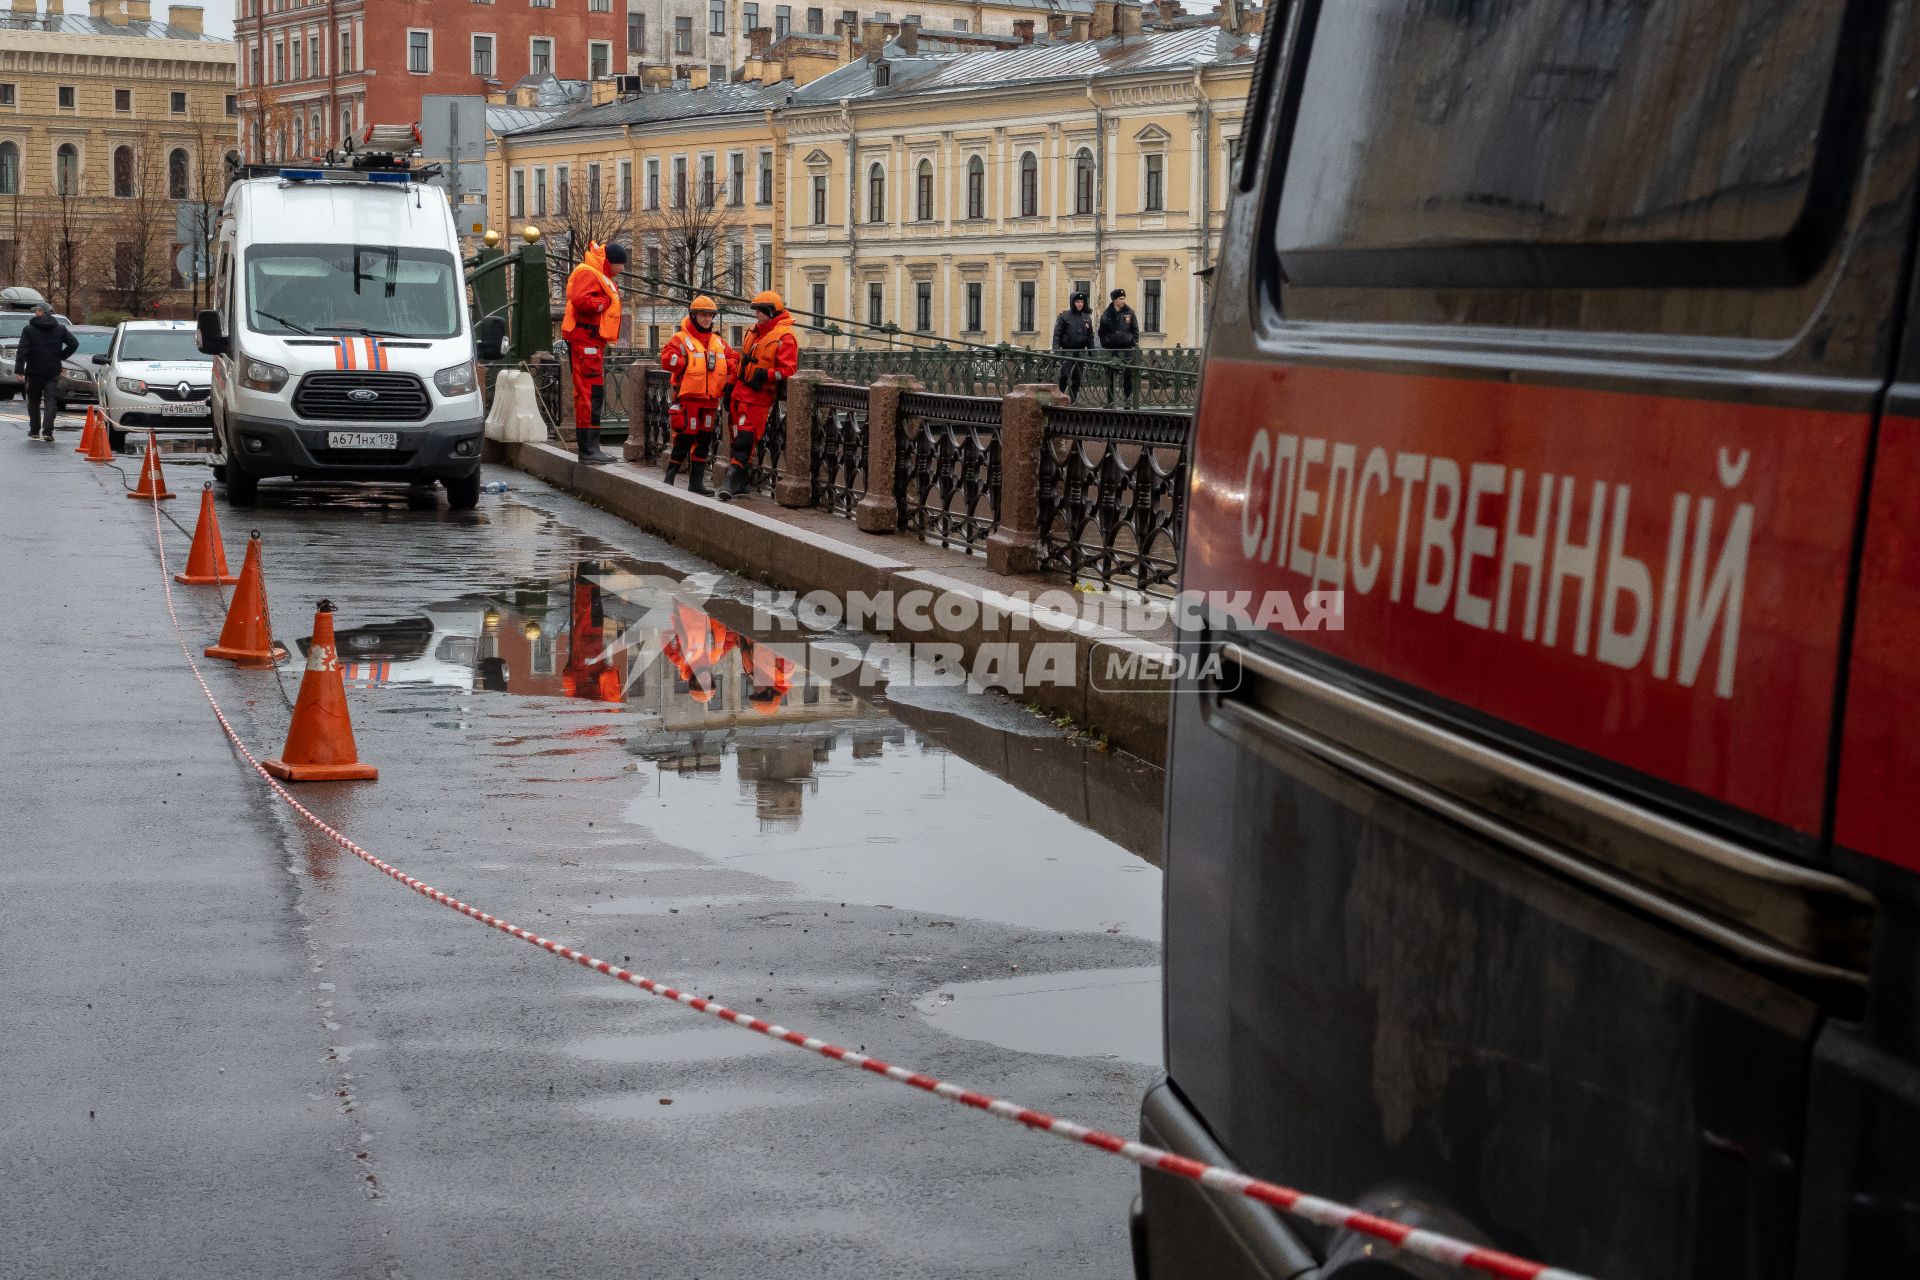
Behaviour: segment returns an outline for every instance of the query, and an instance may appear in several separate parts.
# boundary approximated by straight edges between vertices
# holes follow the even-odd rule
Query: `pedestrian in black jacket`
[[[1069,309],[1060,313],[1056,319],[1053,335],[1053,349],[1067,358],[1062,360],[1058,380],[1059,389],[1067,394],[1070,400],[1077,400],[1085,361],[1077,357],[1078,353],[1092,350],[1095,345],[1095,329],[1086,294],[1075,291],[1071,296]]]
[[[1124,402],[1131,405],[1134,395],[1133,351],[1139,346],[1139,327],[1136,315],[1127,303],[1125,290],[1116,288],[1110,292],[1110,303],[1100,316],[1098,324],[1099,343],[1104,349],[1120,353],[1116,358],[1116,367],[1109,371],[1109,401],[1113,403],[1114,381],[1118,377],[1123,390]]]
[[[13,371],[24,378],[31,439],[41,438],[50,444],[54,438],[54,422],[58,406],[57,385],[63,362],[78,349],[77,338],[55,319],[50,306],[42,302],[36,306],[18,341]]]

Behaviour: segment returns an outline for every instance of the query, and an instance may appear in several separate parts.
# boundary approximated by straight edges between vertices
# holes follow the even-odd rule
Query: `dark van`
[[[1193,460],[1182,586],[1204,592],[1341,592],[1343,629],[1287,632],[1217,607],[1203,638],[1221,674],[1176,694],[1167,785],[1166,1080],[1143,1105],[1145,1140],[1402,1220],[1604,1279],[1920,1277],[1920,317],[1913,283],[1920,145],[1920,12],[1892,0],[1300,0],[1270,6],[1217,275]],[[1447,1274],[1376,1245],[1148,1172],[1134,1227],[1141,1276],[1417,1280]]]

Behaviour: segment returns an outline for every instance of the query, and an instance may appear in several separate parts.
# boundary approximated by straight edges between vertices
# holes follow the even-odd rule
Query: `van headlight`
[[[147,394],[149,389],[147,384],[141,379],[122,377],[115,378],[117,388],[124,393],[143,396]]]
[[[243,386],[252,390],[266,392],[276,392],[284,386],[288,379],[288,371],[283,367],[260,360],[251,358],[246,361],[241,380]]]
[[[443,395],[450,397],[468,394],[475,390],[477,381],[474,363],[469,361],[439,370],[434,374],[433,381]]]

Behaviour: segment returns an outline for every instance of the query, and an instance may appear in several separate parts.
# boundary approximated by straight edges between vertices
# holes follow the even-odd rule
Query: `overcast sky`
[[[234,0],[198,0],[204,8],[204,28],[208,34],[231,38],[233,32]],[[152,7],[156,17],[163,15],[166,7],[165,0],[156,0]]]

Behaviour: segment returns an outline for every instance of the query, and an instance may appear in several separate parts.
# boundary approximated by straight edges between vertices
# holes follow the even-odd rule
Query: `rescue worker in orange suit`
[[[601,245],[591,241],[580,264],[571,271],[566,284],[566,305],[560,334],[567,345],[573,386],[577,452],[581,463],[602,466],[615,460],[600,449],[599,440],[604,397],[605,348],[619,336],[621,321],[620,290],[614,277],[628,261],[628,251],[620,244]]]
[[[670,374],[674,398],[669,415],[674,437],[664,479],[671,485],[683,468],[687,471],[689,493],[711,494],[705,483],[705,473],[712,456],[719,412],[738,364],[738,356],[716,331],[718,308],[709,296],[694,297],[687,317],[664,346],[660,363]]]
[[[738,641],[741,663],[751,682],[749,705],[759,714],[770,715],[778,711],[792,688],[797,668],[794,662],[777,652],[771,644],[754,641],[744,636]]]
[[[606,622],[601,588],[591,575],[597,574],[601,566],[596,562],[581,562],[573,582],[570,616],[570,638],[567,663],[559,678],[563,696],[592,699],[605,702],[623,701],[624,688],[620,674],[610,660],[606,647]]]
[[[784,384],[798,369],[798,345],[792,316],[787,312],[777,291],[761,291],[751,301],[759,319],[743,342],[739,372],[732,394],[731,435],[731,463],[718,497],[729,501],[748,492],[753,456],[773,408],[782,395]]]
[[[663,653],[682,681],[689,685],[691,696],[699,703],[710,702],[715,692],[722,661],[740,644],[739,634],[705,613],[675,600],[669,633],[663,645]]]

